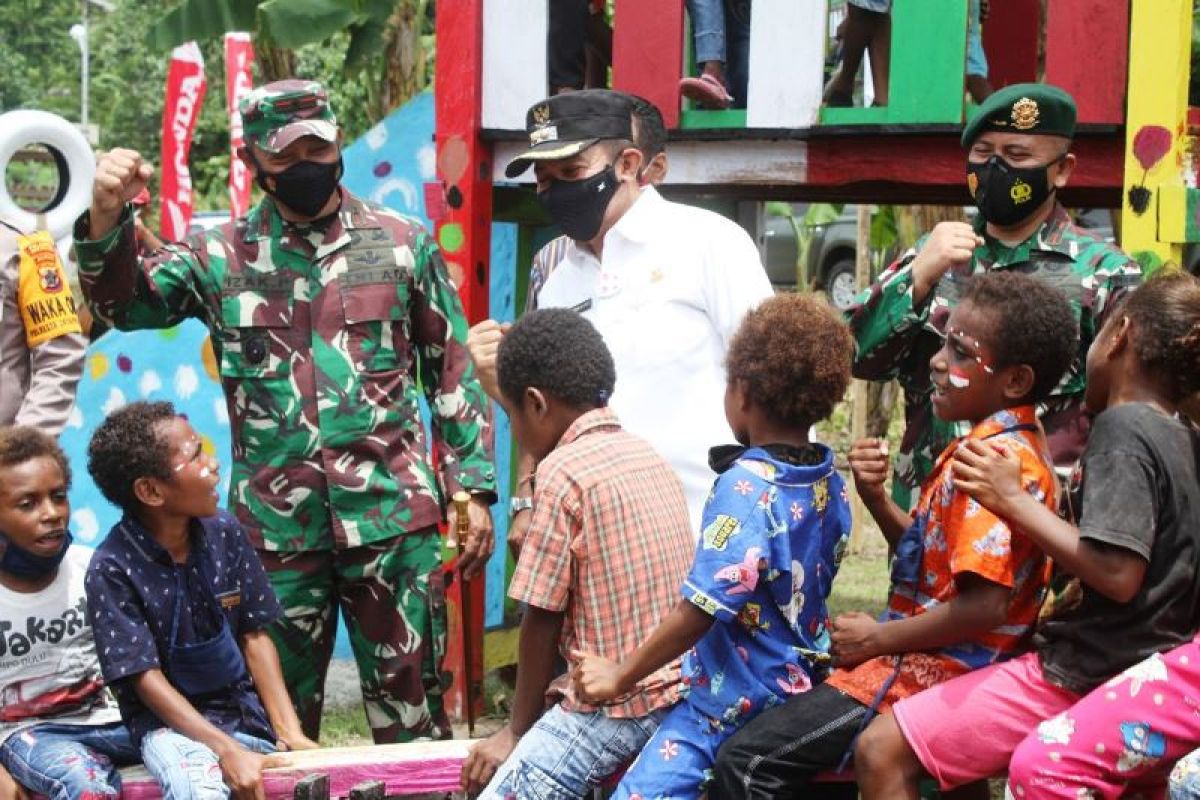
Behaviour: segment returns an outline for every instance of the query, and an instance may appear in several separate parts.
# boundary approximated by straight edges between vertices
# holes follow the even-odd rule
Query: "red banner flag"
[[[251,177],[248,169],[236,153],[244,144],[242,122],[238,107],[241,97],[252,89],[251,67],[254,57],[250,34],[243,32],[225,33],[226,96],[230,117],[230,134],[231,156],[229,179],[229,191],[231,219],[236,220],[248,212],[251,189]]]
[[[193,197],[188,158],[193,135],[207,87],[201,52],[194,41],[173,49],[168,73],[166,101],[164,108],[161,165],[161,228],[164,241],[178,241],[186,235],[193,209]]]

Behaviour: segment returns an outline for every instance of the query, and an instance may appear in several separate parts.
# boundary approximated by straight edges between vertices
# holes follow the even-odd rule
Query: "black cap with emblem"
[[[515,178],[527,169],[533,161],[562,159],[576,155],[599,141],[619,139],[632,140],[633,99],[625,93],[603,89],[595,89],[563,93],[533,104],[527,113],[526,126],[529,135],[530,147],[513,158],[506,167],[506,176]]]

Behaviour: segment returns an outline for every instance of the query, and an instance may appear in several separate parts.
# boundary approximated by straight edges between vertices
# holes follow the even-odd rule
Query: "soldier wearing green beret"
[[[963,131],[962,144],[968,151],[964,178],[980,212],[973,223],[941,222],[880,276],[847,314],[859,346],[855,376],[871,380],[899,379],[905,393],[906,428],[895,467],[893,498],[906,509],[939,453],[964,430],[935,418],[930,403],[929,359],[940,346],[945,324],[966,279],[975,274],[997,269],[1016,269],[1051,283],[1067,294],[1080,324],[1079,356],[1040,413],[1056,464],[1069,469],[1082,451],[1090,425],[1082,410],[1085,354],[1119,294],[1142,281],[1139,265],[1119,249],[1074,224],[1056,193],[1068,184],[1077,159],[1071,150],[1076,114],[1072,97],[1059,88],[1043,84],[1020,84],[1004,88],[987,98]]]
[[[442,701],[445,612],[438,523],[457,514],[444,501],[460,488],[473,494],[463,566],[467,575],[478,571],[494,547],[489,507],[497,487],[489,447],[486,401],[465,348],[467,320],[438,248],[419,222],[358,199],[342,188],[341,135],[324,89],[316,82],[289,79],[254,89],[240,102],[246,145],[239,153],[265,196],[245,217],[142,258],[138,253],[130,204],[152,173],[134,150],[113,150],[98,163],[91,209],[77,223],[75,235],[83,293],[95,317],[120,330],[169,327],[193,316],[208,325],[226,395],[233,445],[231,502],[266,567],[286,616],[272,631],[305,733],[314,740],[319,732],[325,678],[340,607],[359,668],[368,718],[377,743],[451,734]],[[428,444],[418,405],[422,393],[432,413],[432,441]]]

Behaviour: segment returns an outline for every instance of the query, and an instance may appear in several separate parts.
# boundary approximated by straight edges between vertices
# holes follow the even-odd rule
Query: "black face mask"
[[[985,221],[1003,226],[1015,225],[1035,212],[1051,194],[1048,171],[1050,164],[1027,168],[1014,167],[999,156],[993,155],[984,163],[967,162],[968,184],[980,213]]]
[[[37,580],[50,574],[60,565],[72,541],[72,535],[67,531],[61,550],[55,556],[40,556],[18,547],[0,533],[0,538],[4,539],[4,550],[0,560],[0,570],[19,578],[30,580]]]
[[[262,190],[290,209],[305,217],[315,217],[322,210],[337,187],[343,172],[343,164],[340,158],[336,163],[325,163],[301,160],[279,173],[268,174],[259,166],[256,181]],[[274,188],[268,187],[268,178],[273,182]]]
[[[591,241],[599,232],[607,207],[620,185],[614,167],[609,164],[603,171],[584,179],[572,181],[553,180],[548,188],[538,193],[538,199],[552,219],[569,238],[578,241]]]

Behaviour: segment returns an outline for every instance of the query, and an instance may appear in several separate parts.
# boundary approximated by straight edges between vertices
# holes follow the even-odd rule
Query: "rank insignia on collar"
[[[534,108],[532,114],[534,123],[537,125],[544,125],[548,123],[550,119],[550,111],[548,105],[543,104]]]
[[[1012,127],[1022,131],[1031,129],[1037,126],[1040,120],[1040,112],[1037,102],[1025,96],[1013,104],[1011,112]]]

